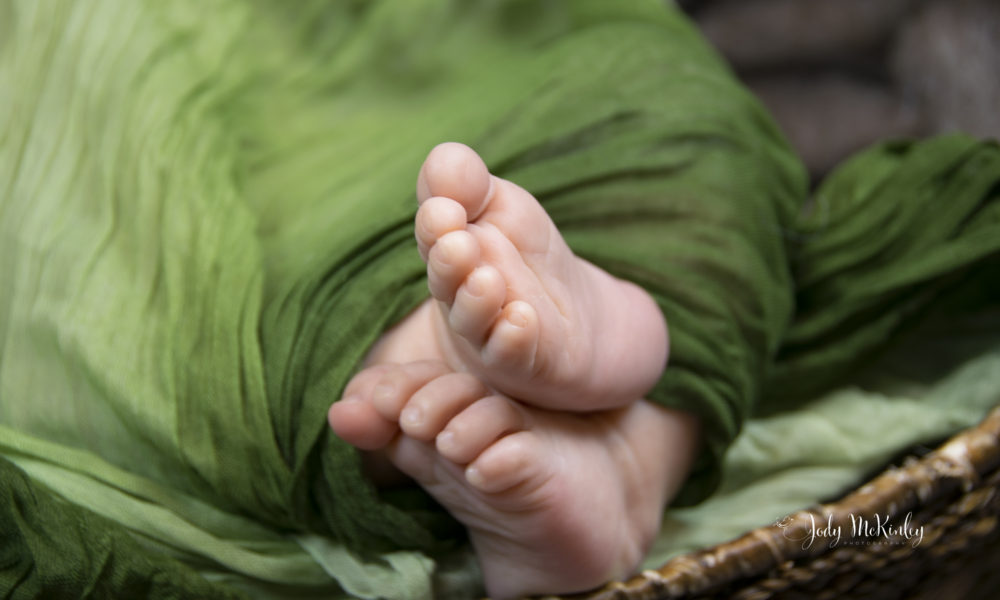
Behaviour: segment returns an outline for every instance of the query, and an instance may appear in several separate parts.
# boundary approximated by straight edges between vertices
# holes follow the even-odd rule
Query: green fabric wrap
[[[911,324],[935,310],[946,310],[959,316],[1000,300],[998,255],[1000,244],[1000,152],[995,141],[983,142],[956,135],[920,142],[892,142],[876,146],[852,158],[825,180],[794,230],[797,242],[791,259],[795,273],[797,314],[769,377],[766,400],[756,408],[759,415],[795,407],[798,403],[836,385],[875,357]]]
[[[37,598],[74,600],[82,597],[105,598],[202,598],[235,599],[242,596],[223,586],[213,585],[197,574],[173,560],[158,554],[146,552],[122,527],[76,505],[60,500],[31,480],[8,460],[0,457],[0,531],[3,535],[0,553],[0,586],[5,598]]]
[[[325,415],[377,337],[427,296],[425,274],[412,237],[414,176],[426,152],[441,140],[463,141],[478,150],[495,173],[523,185],[543,202],[576,253],[648,289],[671,324],[671,364],[649,398],[702,416],[707,447],[681,500],[696,501],[714,488],[720,459],[768,385],[784,394],[767,406],[779,409],[827,385],[902,328],[913,311],[929,309],[943,288],[997,250],[996,147],[962,138],[881,147],[846,165],[818,194],[810,217],[799,217],[808,192],[806,176],[769,118],[679,14],[657,2],[448,2],[441,0],[282,3],[245,0],[0,0],[0,435],[3,490],[17,500],[0,505],[0,539],[23,539],[32,549],[0,564],[0,589],[18,598],[49,590],[46,570],[29,567],[44,557],[65,556],[70,588],[100,581],[110,595],[129,596],[136,572],[172,582],[143,592],[148,597],[202,596],[207,582],[158,554],[169,554],[209,577],[263,598],[344,592],[365,597],[429,596],[428,561],[398,549],[438,550],[450,523],[416,497],[389,502],[362,476],[357,453],[327,431]],[[83,524],[65,535],[28,535],[48,518]],[[84,560],[90,539],[100,539],[105,560]]]

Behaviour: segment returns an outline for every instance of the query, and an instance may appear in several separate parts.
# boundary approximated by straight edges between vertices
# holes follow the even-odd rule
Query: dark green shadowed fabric
[[[324,415],[380,334],[428,296],[412,232],[415,174],[428,149],[444,140],[464,141],[479,151],[493,171],[537,195],[579,255],[650,290],[671,323],[671,366],[649,398],[701,414],[707,448],[682,498],[691,502],[711,492],[721,456],[759,400],[766,381],[832,385],[854,357],[905,326],[912,293],[926,309],[950,274],[996,251],[996,149],[962,138],[883,148],[850,163],[828,183],[803,221],[806,177],[769,119],[683,19],[659,2],[304,2],[104,0],[0,0],[0,400],[0,452],[4,489],[17,498],[37,498],[37,511],[20,511],[20,500],[0,505],[0,536],[41,545],[0,563],[0,586],[15,597],[31,597],[46,585],[48,571],[30,567],[40,557],[64,556],[65,588],[86,592],[97,581],[127,598],[135,573],[168,573],[173,586],[150,587],[147,597],[204,596],[208,580],[257,597],[430,597],[434,562],[419,552],[447,548],[447,519],[419,502],[388,501],[362,476],[357,453],[329,433]],[[900,186],[930,198],[955,196],[947,221],[921,229],[926,206],[909,204]],[[87,526],[63,536],[29,535],[51,510],[51,522],[78,521]],[[92,536],[107,548],[106,561],[82,561]],[[926,257],[947,243],[949,259]]]
[[[1000,302],[1000,257],[1000,149],[995,142],[980,142],[964,136],[947,136],[919,143],[895,142],[879,145],[852,158],[825,181],[815,194],[814,202],[796,226],[797,250],[793,253],[798,313],[769,378],[767,399],[757,409],[762,414],[795,407],[797,403],[833,386],[878,355],[879,351],[910,325],[940,305],[961,315]]]
[[[0,530],[4,535],[0,544],[0,586],[5,598],[37,598],[74,600],[82,597],[105,598],[190,598],[195,597],[238,600],[245,597],[223,586],[209,584],[205,579],[173,560],[161,555],[147,552],[120,526],[77,506],[54,497],[6,459],[0,458]]]

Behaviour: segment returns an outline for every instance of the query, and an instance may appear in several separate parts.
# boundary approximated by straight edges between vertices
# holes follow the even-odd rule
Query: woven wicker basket
[[[901,467],[893,467],[838,501],[795,513],[778,524],[761,527],[725,544],[673,559],[657,570],[649,570],[626,582],[615,582],[593,593],[564,597],[593,600],[644,600],[730,598],[742,600],[855,598],[860,599],[915,598],[919,599],[1000,598],[1000,496],[997,492],[1000,476],[1000,411],[998,407],[978,426],[962,432],[935,451],[919,459],[909,457]],[[882,529],[869,542],[831,545],[828,538],[807,545],[812,517],[817,526],[840,525],[844,532],[852,532],[852,515],[885,515],[897,526],[911,513],[910,527],[923,527],[922,540],[902,530],[887,536]]]

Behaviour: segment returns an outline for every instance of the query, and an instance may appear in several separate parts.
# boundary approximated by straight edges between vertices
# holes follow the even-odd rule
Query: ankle
[[[430,298],[422,303],[401,321],[383,333],[369,351],[363,363],[363,368],[378,364],[400,364],[430,360],[443,360],[443,355],[438,342],[433,320],[436,310],[434,299]]]
[[[701,427],[699,419],[693,414],[657,405],[641,399],[626,415],[621,430],[633,458],[634,481],[637,490],[632,503],[635,508],[633,525],[638,539],[643,538],[646,543],[645,550],[658,533],[663,512],[676,495],[687,478],[701,445]],[[649,493],[650,488],[656,492]]]
[[[629,389],[600,390],[600,383],[586,384],[592,395],[639,398],[644,397],[661,377],[667,365],[669,353],[669,335],[667,322],[655,300],[641,287],[629,281],[621,279],[580,258],[593,284],[591,295],[595,300],[593,307],[600,329],[596,332],[597,348],[603,351],[590,374],[593,382],[619,382],[626,379],[630,384]]]

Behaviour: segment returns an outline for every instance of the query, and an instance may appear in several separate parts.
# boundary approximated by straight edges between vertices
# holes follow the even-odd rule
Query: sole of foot
[[[654,385],[665,367],[668,351],[667,326],[655,301],[637,285],[616,278],[573,254],[548,214],[530,193],[512,183],[491,175],[481,158],[470,147],[447,142],[432,149],[420,171],[417,185],[418,207],[415,229],[420,254],[427,264],[428,285],[438,310],[427,312],[443,358],[453,369],[473,373],[492,387],[535,406],[563,410],[589,411],[612,408],[624,400],[642,397]],[[397,343],[414,344],[405,327]]]
[[[490,595],[497,598],[581,591],[629,574],[639,563],[658,530],[663,506],[683,481],[694,453],[696,430],[691,417],[638,400],[616,410],[583,414],[537,409],[494,393],[471,374],[455,372],[441,361],[422,361],[398,365],[379,365],[366,368],[349,383],[342,400],[331,407],[328,419],[336,434],[349,443],[382,455],[426,490],[467,527]]]

